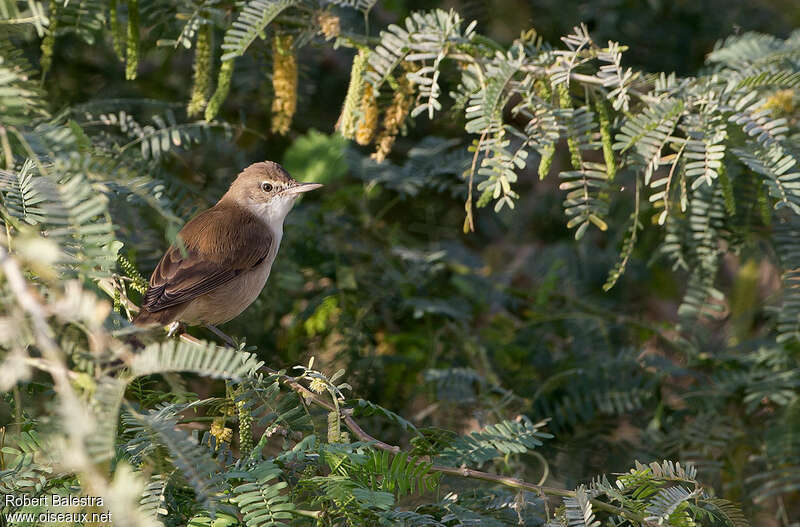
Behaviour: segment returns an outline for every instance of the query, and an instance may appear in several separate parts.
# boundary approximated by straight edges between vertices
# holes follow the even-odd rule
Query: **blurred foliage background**
[[[475,210],[475,232],[462,232],[467,187],[462,177],[472,161],[462,115],[454,112],[410,120],[383,164],[369,158],[373,149],[346,140],[334,131],[347,90],[354,50],[315,40],[298,50],[297,113],[286,135],[271,132],[273,55],[268,42],[258,42],[236,64],[229,95],[198,145],[170,147],[157,164],[142,164],[169,184],[148,189],[155,203],[166,199],[176,214],[141,214],[113,197],[109,206],[123,254],[147,277],[183,222],[218,199],[241,168],[263,159],[279,161],[298,180],[324,182],[326,188],[304,198],[288,217],[281,249],[264,293],[243,315],[220,328],[256,348],[260,359],[277,369],[314,360],[328,371],[345,368],[352,393],[399,413],[417,425],[467,432],[499,419],[525,414],[534,421],[550,418],[547,428],[555,437],[538,450],[548,461],[549,480],[571,489],[594,474],[623,472],[637,459],[646,462],[667,458],[694,462],[701,480],[721,496],[739,501],[755,526],[800,526],[800,349],[795,342],[776,346],[771,324],[782,288],[772,248],[760,241],[721,261],[719,287],[728,294],[723,310],[691,328],[677,315],[688,277],[659,252],[662,237],[646,226],[619,283],[607,293],[602,287],[617,258],[630,209],[616,203],[608,213],[608,232],[591,231],[577,242],[565,223],[557,179],[538,180],[534,158],[518,174],[516,208]],[[612,39],[626,46],[625,65],[646,71],[696,75],[719,38],[754,30],[785,38],[800,25],[800,5],[793,1],[655,0],[518,0],[429,2],[389,0],[377,4],[365,19],[358,10],[337,10],[343,23],[370,35],[420,9],[453,8],[466,20],[477,20],[477,31],[506,46],[531,26],[552,44],[582,21],[599,43]],[[99,32],[101,20],[86,20],[77,31],[58,32],[49,71],[42,83],[50,113],[99,113],[123,103],[139,123],[168,111],[182,112],[191,91],[192,53],[155,43],[175,36],[169,23],[160,23],[160,2],[150,2],[140,15],[144,22],[137,77],[129,81],[109,39]],[[365,418],[370,433],[392,444],[405,441],[397,429]],[[553,169],[566,171],[570,152],[560,143]],[[37,64],[40,42],[32,38],[19,46]],[[541,473],[540,462],[531,455],[523,472],[535,481]],[[796,125],[798,88],[788,98],[786,115]],[[189,384],[191,390],[207,397],[220,388],[197,381]],[[20,396],[35,401],[40,395],[32,385]],[[202,329],[191,328],[194,336],[213,338]],[[91,136],[93,123],[91,119],[81,125]],[[443,94],[456,87],[444,80]]]

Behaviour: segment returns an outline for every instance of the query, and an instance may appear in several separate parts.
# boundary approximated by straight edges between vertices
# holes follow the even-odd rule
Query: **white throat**
[[[246,205],[249,211],[266,224],[270,229],[279,243],[283,232],[283,224],[286,217],[293,206],[296,198],[293,194],[284,197],[278,196],[267,202],[250,202]]]

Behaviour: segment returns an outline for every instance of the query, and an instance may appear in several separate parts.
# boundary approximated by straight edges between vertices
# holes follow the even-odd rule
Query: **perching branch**
[[[450,467],[438,465],[430,465],[431,471],[453,476],[490,482],[513,488],[530,491],[539,494],[562,497],[575,497],[576,493],[573,491],[531,483],[520,479],[462,467]],[[285,385],[303,397],[305,401],[325,409],[330,412],[337,412],[336,406],[319,396],[303,385],[295,378],[281,373],[264,365],[263,370],[272,375],[278,376]],[[352,416],[352,409],[344,408],[339,411],[340,417],[350,431],[362,442],[369,443],[378,449],[396,454],[402,451],[401,447],[383,442],[367,433],[355,420]],[[635,513],[594,498],[590,500],[594,508],[618,515],[630,520],[643,523],[644,517]],[[200,341],[190,335],[184,333],[179,337],[184,341],[200,345]]]

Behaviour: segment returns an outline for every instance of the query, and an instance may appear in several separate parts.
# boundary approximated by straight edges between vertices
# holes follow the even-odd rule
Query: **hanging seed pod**
[[[189,117],[195,117],[200,115],[205,108],[208,101],[208,97],[210,92],[211,78],[211,47],[210,45],[212,29],[210,25],[205,25],[198,32],[195,47],[194,69],[193,84],[191,96],[187,109],[187,113]]]
[[[378,107],[372,84],[366,84],[362,93],[361,108],[361,117],[358,122],[356,134],[356,140],[359,145],[368,145],[374,135],[377,128],[378,118]]]
[[[317,20],[321,31],[324,36],[328,40],[338,37],[340,34],[341,30],[339,17],[329,12],[323,12],[318,15]]]
[[[541,154],[541,158],[538,169],[539,180],[544,179],[550,171],[556,148],[555,143],[551,143],[545,146]],[[552,99],[552,91],[548,82],[544,81],[537,81],[535,87],[537,95],[543,100],[550,103]]]
[[[134,80],[137,74],[139,55],[139,17],[138,0],[128,0],[128,14],[127,37],[126,60],[126,80]]]
[[[352,64],[350,80],[342,111],[337,124],[337,128],[344,138],[351,139],[355,138],[356,127],[358,120],[358,110],[364,89],[365,81],[364,75],[366,71],[368,52],[361,49],[354,59]]]
[[[617,168],[612,145],[612,139],[610,127],[610,120],[607,106],[604,100],[598,97],[595,102],[595,106],[598,116],[600,127],[601,140],[608,179],[609,182],[613,181],[615,177]]]
[[[118,4],[117,0],[111,0],[109,5],[110,15],[110,22],[112,37],[112,43],[114,51],[120,61],[124,62],[126,53],[125,46],[125,38],[118,14]]]
[[[289,132],[292,120],[296,111],[297,101],[297,81],[298,75],[297,62],[293,47],[294,38],[290,35],[275,35],[273,39],[273,75],[272,79],[274,96],[272,103],[272,124],[271,128],[274,133],[285,135]]]
[[[398,86],[394,93],[391,105],[386,109],[383,124],[383,130],[379,135],[376,141],[377,145],[376,151],[370,156],[377,162],[382,162],[390,153],[397,136],[409,113],[414,99],[414,89],[413,84],[404,73],[397,81]]]
[[[582,160],[578,140],[570,134],[567,138],[572,167],[576,170],[582,170]],[[558,85],[558,95],[559,107],[563,109],[567,109],[572,107],[572,101],[566,83],[562,83]]]
[[[215,118],[222,104],[228,96],[231,78],[233,73],[234,63],[234,59],[223,61],[220,67],[218,77],[216,90],[209,101],[205,111],[205,120],[210,121]]]
[[[50,0],[48,7],[48,14],[49,22],[48,31],[41,43],[41,50],[42,54],[40,63],[42,71],[42,78],[44,79],[49,71],[52,63],[52,58],[57,27],[58,25],[58,14],[57,9],[58,3],[54,0]]]

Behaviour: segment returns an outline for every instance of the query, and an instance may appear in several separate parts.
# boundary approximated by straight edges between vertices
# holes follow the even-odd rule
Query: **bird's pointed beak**
[[[297,185],[287,189],[282,193],[290,195],[303,193],[322,187],[323,185],[319,183],[300,183]]]

